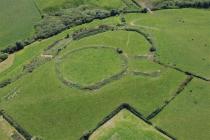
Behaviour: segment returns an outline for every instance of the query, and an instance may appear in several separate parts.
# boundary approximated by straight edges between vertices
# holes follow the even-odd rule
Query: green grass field
[[[29,36],[33,35],[34,31],[33,27],[37,21],[38,22],[41,18],[40,19],[40,15],[34,4],[32,0],[21,0],[17,1],[9,0],[0,0],[0,10],[1,8],[0,17],[1,21],[0,22],[0,50],[6,47],[10,44],[15,42],[15,41],[27,38]]]
[[[91,84],[96,83],[113,75],[120,72],[123,69],[124,61],[115,49],[106,47],[104,48],[99,46],[99,47],[81,48],[74,50],[65,56],[60,60],[59,68],[64,77],[69,80],[82,85],[87,85]]]
[[[171,139],[166,136],[165,136],[156,130],[151,126],[146,123],[137,117],[127,110],[123,109],[125,110],[122,110],[110,120],[98,129],[90,136],[89,140],[129,140],[169,140]]]
[[[168,98],[174,94],[179,85],[185,78],[183,74],[167,68],[163,68],[160,76],[154,78],[141,76],[136,76],[129,74],[120,80],[110,83],[96,91],[84,91],[77,89],[68,87],[62,84],[55,71],[55,62],[51,61],[42,66],[29,75],[23,77],[23,78],[0,90],[1,96],[2,97],[17,89],[17,93],[15,97],[10,100],[2,99],[1,103],[1,107],[5,109],[16,120],[25,128],[34,135],[41,136],[46,139],[55,139],[65,140],[66,138],[74,140],[79,138],[85,132],[95,127],[97,123],[117,106],[122,103],[125,102],[132,104],[146,116]],[[80,47],[84,44],[85,46],[96,45],[100,42],[99,38],[103,39],[103,45],[107,46],[120,47],[130,56],[140,54],[144,55],[150,46],[142,36],[135,33],[123,31],[115,31],[101,34],[73,42],[60,55],[62,55],[75,48]],[[43,41],[42,43],[36,44],[41,47],[47,42]],[[136,41],[129,41],[129,35],[132,39],[136,38]],[[110,37],[115,35],[115,41]],[[136,51],[131,51],[133,46]],[[25,50],[32,49],[32,46]],[[152,65],[149,62],[148,65]],[[60,121],[57,121],[58,117]]]
[[[186,9],[178,10],[164,10],[158,11],[153,14],[149,14],[143,15],[136,14],[128,15],[127,18],[128,22],[132,25],[136,25],[137,27],[146,29],[153,35],[156,41],[157,45],[157,59],[166,64],[180,68],[184,70],[210,79],[210,56],[208,55],[210,52],[210,38],[209,40],[210,33],[208,30],[210,26],[209,15],[210,11],[208,10]]]
[[[210,124],[210,110],[209,112],[210,104],[209,100],[210,98],[210,83],[201,81],[196,79],[186,88],[182,94],[178,97],[162,112],[154,119],[153,120],[154,123],[159,126],[170,132],[179,139],[182,140],[196,140],[203,139],[201,140],[209,139],[210,137],[210,130],[209,132]]]
[[[95,128],[100,121],[121,104],[125,103],[129,104],[142,114],[145,118],[155,110],[167,104],[165,108],[151,120],[156,125],[173,136],[180,140],[208,140],[210,137],[210,126],[209,99],[210,83],[206,79],[210,79],[210,46],[209,31],[210,25],[209,10],[197,9],[172,9],[166,10],[155,11],[145,14],[140,13],[126,14],[109,18],[98,20],[71,28],[59,34],[47,39],[37,41],[11,56],[7,60],[0,64],[0,86],[2,81],[19,77],[10,84],[0,89],[0,109],[4,109],[14,120],[30,133],[34,136],[38,136],[46,140],[76,140],[89,131]],[[0,20],[0,48],[4,48],[8,44],[33,34],[33,25],[40,20],[40,16],[33,2],[22,0],[16,4],[9,0],[8,1],[0,0],[3,11],[0,15],[4,20]],[[150,140],[155,139],[167,139],[152,127],[146,124],[128,111],[124,110],[117,115],[103,126],[95,131],[89,140],[102,139],[100,140],[114,139],[125,140],[129,139],[133,140],[146,139]],[[107,1],[98,0],[76,1],[68,0],[54,1],[37,0],[36,3],[42,11],[50,7],[60,7],[67,2],[75,7],[81,4],[89,4],[101,8],[111,9],[112,8],[120,8],[124,6],[120,0],[115,1],[111,4]],[[111,25],[116,28],[112,30],[88,36],[78,40],[73,40],[66,35],[82,29],[95,29],[100,25]],[[92,89],[78,88],[78,85],[70,86],[69,81],[81,85],[90,85],[101,81],[106,83]],[[122,17],[125,17],[127,28],[132,27],[141,31],[141,34],[134,31],[126,31],[124,26],[120,25]],[[7,140],[7,134],[1,132],[2,127],[0,124],[0,139]],[[190,76],[184,72],[189,72],[194,79],[185,85],[186,78]],[[25,72],[26,66],[35,67],[34,71],[29,72]],[[8,18],[6,15],[7,11],[10,14],[19,13]],[[118,76],[113,78],[112,76],[122,71],[125,70]],[[156,50],[155,52],[150,52],[153,44]],[[156,61],[162,62],[165,66],[158,64]],[[45,57],[51,56],[49,60]],[[37,62],[47,59],[41,63]],[[121,53],[117,52],[120,48]],[[4,5],[12,6],[10,8]]]
[[[52,1],[46,0],[34,0],[38,3],[37,4],[40,8],[42,10],[49,8],[58,8],[63,6],[70,7],[78,7],[80,5],[92,5],[90,6],[105,8],[105,9],[120,8],[125,7],[124,3],[120,0],[112,0],[112,4],[111,5],[108,1],[104,0],[75,0],[77,1],[73,0],[50,0]]]

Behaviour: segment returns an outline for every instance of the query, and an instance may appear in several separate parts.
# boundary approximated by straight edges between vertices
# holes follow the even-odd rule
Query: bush
[[[61,32],[66,29],[68,29],[74,26],[79,25],[93,21],[95,19],[103,19],[107,17],[114,16],[120,13],[118,10],[114,9],[110,11],[101,9],[93,9],[93,7],[83,5],[76,8],[58,9],[55,7],[53,8],[45,9],[47,12],[39,23],[35,25],[35,34],[33,37],[20,41],[18,41],[10,45],[5,49],[0,52],[11,54],[22,49],[26,46],[30,44],[39,39],[45,39],[57,34]]]
[[[15,42],[16,43],[11,44],[5,49],[1,50],[1,52],[11,54],[18,51],[22,49],[26,46],[34,42],[36,40],[32,37],[30,38],[28,38],[24,40]]]
[[[0,62],[1,62],[7,59],[8,58],[8,54],[4,53],[0,53]]]
[[[150,52],[155,52],[156,50],[156,48],[155,47],[151,47],[150,50]]]
[[[144,8],[142,11],[142,13],[147,13],[148,12],[148,8]]]
[[[77,8],[71,8],[58,10],[48,13],[42,20],[42,21],[35,26],[36,34],[36,39],[42,39],[50,37],[59,33],[64,30],[72,27],[78,25],[90,22],[94,20],[95,19],[103,19],[110,16],[114,16],[120,13],[119,12],[119,11],[115,9],[109,11],[101,9],[93,9],[87,6],[81,6]]]
[[[60,19],[56,17],[48,16],[43,19],[45,20],[43,20],[38,24],[35,26],[36,33],[36,37],[34,38],[39,39],[44,39],[49,37],[55,35],[65,29],[66,29],[66,27],[61,20],[62,19]]]
[[[8,80],[5,80],[1,82],[0,83],[0,88],[2,88],[10,84],[12,81],[11,79],[6,79]]]
[[[115,29],[111,26],[105,25],[100,25],[99,27],[90,29],[81,29],[77,31],[76,31],[72,34],[72,38],[75,40],[77,40],[88,36],[97,34],[103,32],[107,31],[108,30],[113,30]]]

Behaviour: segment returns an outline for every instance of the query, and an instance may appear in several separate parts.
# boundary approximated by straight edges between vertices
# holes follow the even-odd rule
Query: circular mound
[[[122,54],[119,54],[115,48],[100,46],[102,47],[87,47],[81,48],[74,50],[60,58],[60,59],[57,64],[57,71],[61,80],[67,85],[69,86],[73,86],[82,89],[96,89],[110,82],[119,78],[127,69],[127,61],[126,57]]]

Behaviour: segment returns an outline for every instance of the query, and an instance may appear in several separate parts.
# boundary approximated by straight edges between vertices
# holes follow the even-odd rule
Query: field
[[[103,126],[93,133],[89,139],[92,140],[102,140],[115,139],[126,140],[128,139],[137,140],[141,139],[146,140],[146,139],[153,140],[168,140],[170,139],[154,129],[153,127],[148,125],[148,124],[141,120],[137,117],[127,110],[122,110],[108,122],[103,125]]]
[[[33,35],[34,31],[33,27],[37,21],[38,22],[41,18],[40,19],[40,15],[34,4],[32,0],[21,0],[17,1],[9,0],[0,0],[0,10],[1,8],[0,17],[1,21],[0,22],[0,50],[7,47],[10,44],[15,42],[15,41],[27,38],[29,36]]]
[[[189,139],[193,140],[204,139],[209,139],[210,135],[209,131],[210,123],[210,119],[209,117],[210,113],[208,108],[210,107],[209,98],[210,100],[210,93],[209,95],[210,88],[209,83],[201,81],[196,79],[192,81],[192,82],[177,99],[176,99],[162,112],[152,121],[154,122],[161,127],[166,129],[166,130],[174,133],[172,134],[176,136],[180,139],[184,139],[182,140]],[[175,125],[171,125],[172,123],[177,124]]]
[[[37,4],[40,8],[41,10],[45,10],[49,8],[58,8],[63,6],[68,7],[73,7],[71,8],[78,7],[80,5],[88,5],[92,6],[99,7],[107,9],[117,8],[121,8],[125,6],[123,2],[120,0],[113,0],[111,6],[110,3],[105,0],[81,0],[77,1],[73,0],[50,0],[52,1],[46,0],[35,0]]]
[[[185,79],[184,75],[168,68],[160,67],[161,71],[161,75],[153,78],[145,76],[136,76],[129,74],[121,79],[110,83],[96,91],[92,91],[80,90],[74,87],[70,88],[66,86],[59,80],[58,75],[55,70],[55,62],[52,61],[42,66],[29,75],[24,76],[23,78],[6,87],[1,90],[1,95],[4,96],[16,89],[17,95],[10,100],[3,99],[2,103],[2,107],[9,112],[9,114],[15,118],[21,125],[35,135],[40,135],[44,138],[49,139],[78,139],[84,132],[93,128],[97,123],[117,106],[124,102],[130,103],[139,109],[146,116],[165,100],[174,94],[180,83]],[[77,42],[72,42],[71,47],[67,47],[65,53],[77,46],[84,43],[87,46],[94,45],[91,43],[97,44],[96,39],[103,37],[105,42],[102,44],[107,46],[114,45],[115,41],[110,38],[111,35],[116,36],[116,40],[119,39],[123,40],[127,43],[128,35],[125,31],[115,31],[117,32],[109,32],[97,35],[90,38],[85,38]],[[142,36],[137,35],[142,46],[149,45]],[[135,53],[141,54],[141,52],[145,52],[145,47],[139,47],[139,53],[135,51]],[[129,48],[137,42],[129,42],[127,48],[129,53]],[[123,32],[126,39],[121,38],[118,34],[121,34]],[[154,94],[153,89],[159,91]],[[62,121],[57,121],[58,116]],[[54,130],[55,135],[51,135]],[[152,63],[148,63],[148,65],[152,65]],[[107,108],[103,108],[105,104]],[[151,86],[154,89],[148,88]],[[45,131],[42,130],[45,126]],[[31,79],[35,79],[32,82]],[[148,102],[149,99],[152,102]],[[87,109],[91,107],[91,110]],[[99,113],[98,110],[102,110]],[[89,43],[85,42],[88,40]],[[27,84],[22,84],[26,82]],[[119,85],[124,85],[123,87]],[[31,125],[35,123],[36,125]],[[116,44],[116,46],[120,44]],[[42,119],[47,118],[49,119]]]
[[[64,77],[82,85],[86,85],[90,84],[95,83],[105,78],[108,78],[110,74],[111,75],[118,73],[123,69],[124,61],[119,54],[117,54],[116,50],[112,48],[106,47],[89,47],[85,48],[82,48],[76,49],[69,53],[72,53],[70,54],[66,54],[66,58],[64,55],[64,58],[59,61],[61,61],[60,63],[62,64],[58,64],[61,70],[59,71],[63,74],[63,78]],[[94,70],[97,69],[97,72]]]
[[[209,111],[210,75],[210,31],[210,10],[188,8],[186,9],[168,9],[141,13],[137,11],[119,14],[72,27],[45,39],[40,39],[11,55],[4,61],[0,63],[0,110],[3,109],[18,124],[33,136],[46,140],[76,140],[91,133],[90,137],[83,140],[126,140],[153,139],[167,140],[171,139],[188,140],[208,140],[210,136],[210,115]],[[122,1],[114,1],[112,5],[106,1],[99,0],[79,1],[68,0],[58,1],[39,0],[35,1],[25,1],[21,4],[29,2],[34,8],[28,8],[37,12],[23,12],[32,18],[30,27],[20,24],[24,29],[18,25],[12,28],[0,26],[0,31],[11,30],[20,30],[30,32],[24,36],[17,35],[19,39],[27,37],[33,34],[33,24],[40,20],[37,5],[43,13],[47,8],[57,7],[61,8],[68,3],[73,7],[83,4],[87,4],[101,8],[110,9],[125,6]],[[110,117],[106,117],[122,104],[126,104],[133,107],[132,111],[124,109]],[[4,129],[0,119],[0,139],[10,140],[9,130]],[[4,36],[11,40],[6,43],[5,37],[5,45],[17,40],[12,36]],[[16,132],[20,129],[11,128]],[[32,16],[37,13],[37,18]]]
[[[138,27],[147,29],[150,33],[154,35],[157,43],[157,59],[162,62],[169,65],[183,69],[185,71],[190,72],[196,75],[204,77],[210,80],[210,71],[207,70],[210,69],[210,56],[208,55],[210,52],[210,40],[208,37],[210,34],[208,31],[210,20],[206,19],[210,11],[203,10],[187,9],[181,10],[166,10],[157,12],[152,15],[141,15],[135,14],[127,16],[127,20],[131,25],[135,25]]]

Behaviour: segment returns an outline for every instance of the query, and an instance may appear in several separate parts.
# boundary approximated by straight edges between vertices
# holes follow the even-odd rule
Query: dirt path
[[[129,23],[132,27],[133,26],[139,27],[151,30],[161,30],[159,28],[147,26],[141,25],[137,25],[134,23],[138,21],[139,20],[134,20]]]
[[[20,138],[17,140],[25,140],[25,139],[21,134],[16,131],[16,129],[11,126],[3,117],[4,116],[0,116],[0,129],[1,133],[5,135],[8,140],[13,139],[12,136],[16,136],[16,138]]]
[[[7,59],[4,61],[0,63],[0,73],[4,71],[10,67],[10,65],[11,67],[13,63],[15,58],[15,54],[10,54],[12,55],[9,55]]]
[[[130,42],[130,33],[128,33],[128,36],[126,44],[128,46]]]

